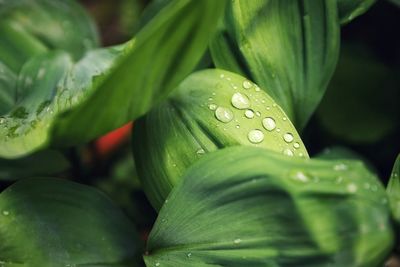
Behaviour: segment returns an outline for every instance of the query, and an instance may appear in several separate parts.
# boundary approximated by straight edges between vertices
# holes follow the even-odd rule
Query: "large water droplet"
[[[285,149],[283,152],[284,155],[289,156],[294,156],[294,155],[293,151],[289,149]]]
[[[1,213],[5,216],[7,216],[11,213],[9,211],[5,210]]]
[[[250,119],[254,118],[254,112],[251,110],[249,109],[245,111],[245,117],[249,119]]]
[[[218,120],[222,122],[226,123],[230,122],[233,118],[233,113],[230,109],[222,107],[218,107],[215,111],[215,115]]]
[[[248,139],[250,142],[255,144],[260,143],[264,140],[264,135],[262,131],[257,129],[253,130],[251,130],[248,134]]]
[[[294,140],[294,138],[292,134],[291,133],[287,133],[283,135],[283,138],[285,142],[290,143]]]
[[[245,80],[242,85],[243,85],[244,90],[245,89],[249,89],[253,86],[251,82],[247,80]]]
[[[233,94],[232,99],[231,97],[231,102],[234,107],[238,109],[246,109],[250,107],[250,102],[249,98],[245,95],[237,92],[238,93]]]
[[[263,119],[262,122],[264,128],[269,131],[273,131],[276,127],[276,124],[274,119],[270,117],[267,117]]]

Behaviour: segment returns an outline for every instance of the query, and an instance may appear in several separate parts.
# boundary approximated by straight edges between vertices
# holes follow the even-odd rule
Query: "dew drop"
[[[289,149],[285,149],[283,152],[284,155],[289,156],[294,156],[294,155],[293,151]]]
[[[224,78],[226,76],[224,74],[220,74],[220,78]]]
[[[209,104],[208,107],[210,110],[216,110],[217,109],[217,105],[213,104]]]
[[[256,114],[259,118],[261,115],[262,114],[258,111],[257,110]]]
[[[252,87],[252,83],[250,81],[246,80],[245,80],[242,85],[243,85],[243,88],[246,89],[250,89]]]
[[[201,155],[205,154],[205,150],[201,148],[202,149],[197,150],[196,153],[196,154]]]
[[[238,92],[232,95],[231,102],[234,107],[238,109],[246,109],[250,107],[250,102],[249,98],[245,95]]]
[[[215,111],[215,115],[218,120],[224,123],[228,123],[229,122],[233,119],[233,113],[230,109],[221,107],[218,107]]]
[[[276,127],[276,124],[274,119],[270,117],[267,117],[263,119],[262,122],[264,128],[269,131],[273,131]]]
[[[10,212],[5,210],[1,213],[5,216],[7,216],[11,213]]]
[[[254,118],[254,112],[251,110],[249,109],[245,111],[245,117],[249,119],[250,119]]]
[[[155,265],[156,267],[160,266],[160,263],[158,261]]]
[[[187,256],[189,259],[192,255],[192,253],[188,253]]]
[[[234,242],[234,244],[240,244],[241,243],[241,239],[235,239]]]
[[[294,140],[294,138],[292,134],[291,133],[287,133],[283,135],[283,138],[285,142],[290,143]]]
[[[293,145],[294,148],[296,149],[300,148],[300,144],[297,142],[296,141]]]
[[[303,182],[307,182],[309,181],[309,177],[304,173],[300,171],[299,171],[295,173],[293,178],[299,181]]]
[[[357,190],[358,189],[356,184],[352,183],[351,183],[347,185],[347,191],[351,193],[355,193]]]
[[[240,125],[236,125],[235,128],[239,129],[240,127]]]
[[[346,165],[342,163],[338,164],[337,164],[332,168],[336,171],[343,171],[348,169],[347,165]]]
[[[262,131],[257,129],[253,130],[251,130],[248,134],[248,139],[250,142],[255,144],[260,143],[264,140],[264,135]]]
[[[260,91],[260,87],[256,86],[255,87],[255,91],[259,92]]]
[[[285,117],[283,117],[282,120],[285,121],[288,119]]]

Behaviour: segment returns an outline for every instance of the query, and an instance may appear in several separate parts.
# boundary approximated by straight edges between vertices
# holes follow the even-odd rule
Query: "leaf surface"
[[[181,182],[175,187],[162,208],[148,241],[148,253],[145,257],[146,266],[163,266],[167,267],[184,266],[238,266],[281,266],[320,267],[324,266],[359,267],[375,267],[382,263],[392,248],[393,242],[393,234],[388,203],[384,188],[375,175],[371,174],[360,162],[347,160],[329,161],[289,158],[267,150],[242,146],[223,149],[209,154],[190,168]]]

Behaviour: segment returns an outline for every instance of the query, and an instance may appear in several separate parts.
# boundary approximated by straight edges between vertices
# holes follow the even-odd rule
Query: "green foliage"
[[[205,50],[212,30],[224,6],[224,1],[172,1],[132,40],[121,46],[89,51],[77,63],[65,52],[57,51],[40,54],[29,59],[22,67],[22,73],[19,77],[14,90],[16,101],[13,107],[0,118],[0,157],[14,158],[25,155],[45,146],[75,145],[92,139],[142,115],[153,105],[162,99],[195,67]]]
[[[397,226],[400,226],[400,154],[399,154],[393,167],[393,168],[389,182],[387,189],[388,194],[392,210],[393,217],[397,224]]]
[[[355,18],[361,15],[367,11],[376,1],[377,0],[337,0],[338,9],[338,13],[341,25],[342,24],[346,24],[353,20]]]
[[[108,198],[92,188],[74,183],[57,179],[41,179],[28,179],[18,182],[4,191],[0,193],[0,255],[0,264],[7,267],[16,264],[30,267],[77,266],[81,265],[96,266],[133,266],[139,244],[134,226]]]
[[[226,71],[213,69],[196,72],[183,81],[168,100],[155,108],[142,119],[137,122],[133,137],[135,160],[138,166],[138,172],[146,193],[155,208],[159,209],[172,188],[181,178],[186,169],[206,153],[228,146],[242,145],[262,147],[290,156],[303,157],[308,157],[307,152],[296,130],[284,112],[267,93],[251,82],[239,75]]]
[[[339,24],[337,16],[337,6],[335,1],[326,0],[322,1],[314,1],[310,0],[294,1],[270,0],[266,1],[233,1],[226,11],[225,20],[211,46],[211,51],[216,66],[241,74],[258,84],[277,101],[298,128],[303,129],[322,97],[335,68],[339,50]]]
[[[393,234],[388,203],[384,188],[375,175],[371,174],[361,162],[346,160],[308,160],[287,157],[265,150],[255,148],[238,147],[221,150],[210,154],[192,166],[180,183],[175,187],[160,211],[157,221],[149,237],[148,254],[145,258],[147,266],[316,266],[332,266],[351,267],[357,266],[370,267],[379,266],[390,251],[393,241]]]

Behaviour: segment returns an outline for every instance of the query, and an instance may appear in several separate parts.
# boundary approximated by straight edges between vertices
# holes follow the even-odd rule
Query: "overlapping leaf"
[[[337,2],[328,0],[320,1],[305,0],[297,1],[269,0],[265,1],[232,1],[226,13],[225,20],[211,46],[211,50],[214,61],[217,66],[243,75],[257,83],[276,100],[298,128],[303,128],[318,104],[323,94],[335,68],[339,49],[339,24],[337,14]]]
[[[389,208],[385,191],[376,176],[368,172],[362,163],[355,161],[329,161],[288,158],[267,150],[242,146],[220,150],[209,154],[190,168],[181,182],[175,187],[162,208],[156,223],[149,237],[148,252],[145,257],[147,266],[162,266],[166,267],[187,266],[228,266],[233,267],[252,266],[256,267],[273,266],[320,267],[325,266],[356,267],[375,267],[382,263],[392,247],[393,237]]]
[[[18,182],[0,194],[0,265],[6,267],[10,266],[45,267],[63,266],[67,267],[78,266],[135,266],[136,253],[139,245],[133,224],[127,219],[123,213],[102,194],[95,190],[85,186],[70,182],[56,179],[29,179]]]
[[[392,208],[392,214],[398,225],[400,225],[400,154],[399,154],[393,167],[393,169],[389,182],[387,189],[391,206]]]
[[[147,195],[155,208],[159,209],[175,184],[179,181],[186,170],[204,154],[224,147],[237,145],[256,146],[279,152],[288,156],[303,157],[308,157],[307,151],[296,130],[284,112],[271,97],[257,86],[241,76],[230,72],[216,69],[195,72],[182,82],[166,102],[156,107],[143,118],[136,122],[133,134],[135,159],[138,168],[138,172]]]
[[[338,9],[338,13],[340,21],[341,24],[345,24],[349,22],[355,18],[361,15],[367,11],[376,1],[377,0],[337,0]]]
[[[171,90],[193,69],[206,48],[211,33],[224,7],[225,1],[186,1],[172,1],[132,40],[122,46],[95,50],[88,52],[76,63],[67,52],[55,51],[35,56],[25,63],[17,82],[17,100],[13,107],[0,118],[0,157],[11,158],[21,156],[46,146],[71,145],[87,141],[144,114],[155,103],[166,97]]]

